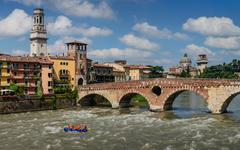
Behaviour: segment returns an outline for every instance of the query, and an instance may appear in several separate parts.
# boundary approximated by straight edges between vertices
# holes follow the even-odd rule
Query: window
[[[7,79],[7,83],[10,83],[10,79]]]
[[[28,85],[28,81],[26,79],[25,81],[25,85]]]
[[[27,69],[29,68],[29,64],[24,64],[24,68]]]
[[[28,90],[26,88],[25,90],[25,94],[28,94]]]
[[[51,87],[52,85],[52,81],[48,81],[48,87]]]
[[[10,69],[7,69],[7,73],[10,73]]]
[[[13,66],[14,69],[17,69],[18,68],[18,64],[14,63]]]
[[[60,62],[60,66],[61,65],[64,63]]]
[[[52,69],[52,67],[53,66],[49,65],[49,69]]]
[[[71,79],[74,80],[74,78]]]
[[[68,62],[66,62],[66,65],[68,65]]]
[[[63,62],[63,65],[65,65],[65,62]]]
[[[52,77],[52,73],[48,73],[48,77],[51,78]]]
[[[81,53],[80,55],[80,59],[83,59],[83,57]]]
[[[37,86],[38,85],[38,81],[35,81],[35,85]]]
[[[40,24],[42,24],[42,17],[40,15]]]

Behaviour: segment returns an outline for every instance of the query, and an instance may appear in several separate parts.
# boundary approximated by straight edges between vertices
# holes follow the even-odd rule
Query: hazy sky
[[[240,1],[236,0],[0,0],[0,52],[15,55],[29,54],[29,36],[31,27],[32,13],[35,7],[44,7],[46,24],[49,39],[48,44],[49,52],[53,54],[60,54],[66,52],[64,44],[74,39],[89,43],[88,51],[89,58],[102,62],[118,59],[125,59],[131,64],[139,64],[162,65],[166,67],[178,64],[179,60],[186,51],[195,63],[196,55],[204,53],[208,55],[210,64],[215,64],[230,61],[235,58],[238,59],[240,55]]]

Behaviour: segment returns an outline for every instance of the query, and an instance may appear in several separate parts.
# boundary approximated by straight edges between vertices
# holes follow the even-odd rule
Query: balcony
[[[3,69],[10,69],[12,67],[9,65],[0,65],[0,68]]]
[[[25,77],[22,75],[15,75],[17,76],[11,75],[11,78],[14,79],[23,79]]]
[[[10,77],[10,73],[3,73],[3,71],[0,75],[0,77],[5,78]]]
[[[27,84],[23,83],[22,85],[27,88],[34,88],[38,86],[33,83],[29,83]]]
[[[24,69],[23,68],[13,67],[12,66],[12,70],[15,71],[24,71]]]
[[[69,75],[67,74],[60,74],[59,77],[69,77]]]

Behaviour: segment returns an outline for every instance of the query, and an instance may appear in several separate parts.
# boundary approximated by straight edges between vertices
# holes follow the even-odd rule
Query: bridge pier
[[[154,112],[158,112],[162,111],[162,107],[161,107],[158,105],[150,105],[150,106],[149,110]]]
[[[119,107],[119,103],[117,102],[111,102],[113,110],[114,109],[118,109]]]

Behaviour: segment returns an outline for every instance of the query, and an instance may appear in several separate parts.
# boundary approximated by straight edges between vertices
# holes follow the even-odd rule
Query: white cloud
[[[1,20],[0,21],[0,38],[14,37],[18,37],[21,36],[30,31],[31,27],[31,23],[32,21],[31,17],[26,14],[24,10],[16,9],[10,13],[7,17]]]
[[[25,56],[29,55],[29,51],[18,49],[14,50],[12,50],[10,54],[16,56],[24,56],[25,54]],[[6,54],[8,54],[7,52]]]
[[[88,55],[91,57],[98,59],[130,59],[137,59],[141,60],[145,58],[148,58],[153,55],[152,54],[150,51],[143,51],[135,49],[129,48],[123,49],[115,48],[112,48],[108,49],[100,49],[89,51]]]
[[[85,37],[81,38],[77,38],[71,37],[65,36],[67,37],[64,37],[55,41],[53,44],[48,44],[48,52],[51,54],[60,54],[65,53],[66,55],[67,49],[66,51],[65,43],[70,42],[75,40],[83,42],[89,44],[93,43],[92,42],[91,40]]]
[[[113,11],[106,1],[102,1],[98,3],[94,2],[90,2],[90,0],[8,0],[11,1],[15,1],[29,6],[30,5],[36,6],[45,5],[51,9],[55,9],[64,13],[65,14],[73,16],[84,17],[101,18],[105,18],[110,19],[114,17],[114,15]]]
[[[54,22],[50,22],[47,24],[47,28],[48,32],[49,33],[53,35],[61,35],[65,36],[70,35],[80,35],[78,34],[89,37],[100,36],[108,36],[112,34],[112,30],[105,28],[101,28],[93,26],[91,27],[85,28],[87,27],[76,27],[72,25],[72,21],[68,18],[64,16],[58,16]]]
[[[205,54],[208,56],[206,57],[213,58],[215,55],[216,54],[209,49],[205,47],[198,46],[194,44],[190,44],[186,46],[183,50],[183,52],[184,52],[195,58],[200,54]]]
[[[240,47],[240,37],[225,37],[227,38],[223,37],[208,37],[204,42],[205,45],[216,48],[229,49],[239,49]]]
[[[160,48],[161,47],[157,44],[153,42],[151,42],[147,39],[138,37],[132,34],[127,34],[120,38],[120,41],[129,46],[139,49],[154,50],[156,50]]]
[[[188,36],[185,34],[177,32],[176,33],[172,33],[169,29],[165,28],[160,30],[159,28],[158,30],[158,27],[151,25],[146,22],[142,22],[144,23],[139,23],[134,25],[132,29],[141,33],[145,34],[149,36],[156,37],[163,39],[188,39]]]
[[[240,29],[238,26],[234,25],[233,21],[229,18],[223,17],[200,17],[196,19],[191,19],[193,18],[188,19],[186,23],[183,24],[183,29],[187,31],[196,32],[204,35],[213,36],[231,36],[240,35]]]

